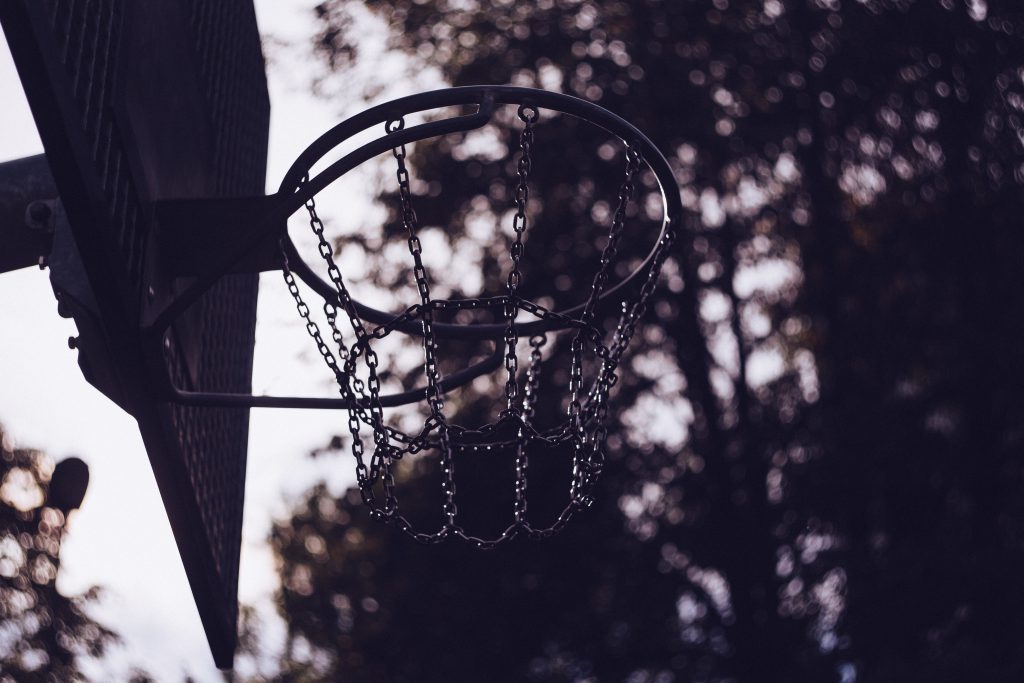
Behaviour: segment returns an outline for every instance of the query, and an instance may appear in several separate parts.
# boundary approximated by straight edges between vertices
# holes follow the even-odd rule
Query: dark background
[[[661,288],[615,394],[607,470],[594,506],[557,539],[481,553],[458,546],[422,549],[368,521],[353,494],[337,500],[320,488],[273,535],[282,564],[281,604],[294,644],[283,679],[622,681],[1011,681],[1024,679],[1022,592],[1024,381],[1021,350],[1024,69],[1024,12],[1012,3],[914,2],[718,2],[365,3],[392,25],[391,47],[443,72],[452,84],[507,83],[550,87],[595,101],[641,127],[670,160],[691,211],[668,270],[683,276]],[[587,288],[595,202],[611,202],[622,171],[621,151],[605,164],[589,139],[554,121],[550,140],[534,154],[536,225],[527,242],[527,273],[572,272],[567,298]],[[507,183],[481,182],[440,145],[422,145],[412,163],[417,178],[442,185],[440,197],[417,196],[421,224],[444,225],[453,243],[471,206],[508,211]],[[320,6],[319,54],[341,73],[361,58],[350,4],[330,1]],[[406,473],[403,507],[436,506],[429,467]],[[511,176],[517,127],[504,127],[510,159],[496,174]],[[458,490],[467,502],[496,490],[467,484]],[[384,187],[392,234],[400,238],[395,201]],[[554,412],[565,393],[553,387],[540,398]],[[569,248],[548,236],[570,230],[579,225]],[[688,427],[685,436],[658,433],[667,422]],[[531,491],[544,489],[543,472],[531,473]],[[473,420],[465,407],[454,419]]]
[[[664,279],[613,396],[608,462],[594,504],[562,534],[545,542],[516,541],[486,554],[454,543],[424,548],[368,517],[354,491],[338,498],[320,485],[275,529],[272,541],[280,563],[280,609],[288,625],[287,651],[277,663],[260,662],[260,624],[244,611],[242,657],[258,679],[289,681],[871,681],[1016,681],[1024,679],[1024,418],[1021,350],[1024,248],[1024,12],[1017,3],[951,0],[535,2],[327,2],[318,7],[317,54],[342,77],[361,59],[354,17],[363,4],[391,24],[391,48],[407,52],[415,68],[438,67],[453,85],[503,83],[548,87],[595,101],[642,128],[671,161],[689,211]],[[594,230],[622,175],[622,153],[559,119],[539,123],[526,255],[527,293],[569,300],[585,291],[597,256]],[[425,227],[441,226],[456,251],[471,213],[502,220],[509,208],[518,126],[510,115],[497,130],[508,150],[497,162],[452,157],[460,139],[417,146],[412,162],[416,208]],[[439,517],[435,461],[425,457],[399,471],[403,509],[426,520]],[[501,480],[483,474],[459,487],[460,503],[485,527],[510,513],[489,505]],[[531,491],[540,505],[564,495],[558,457],[531,462]],[[448,405],[452,421],[474,423],[491,407],[474,389]],[[390,211],[383,238],[401,242],[394,187],[381,184],[381,199]],[[565,398],[554,373],[537,411],[553,415]],[[406,287],[407,270],[382,268],[378,287]],[[501,281],[500,253],[479,261],[489,285]],[[101,651],[108,633],[86,622],[85,642]],[[644,210],[630,216],[642,239]],[[4,452],[4,466],[28,455]],[[648,182],[637,205],[647,207]],[[348,448],[342,437],[327,450]]]

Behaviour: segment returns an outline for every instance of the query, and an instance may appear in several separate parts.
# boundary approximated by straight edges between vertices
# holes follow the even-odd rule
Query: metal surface
[[[141,330],[145,309],[176,299],[188,283],[164,267],[153,219],[152,202],[177,197],[259,196],[264,190],[269,106],[259,36],[251,1],[241,0],[1,0],[0,18],[39,131],[68,222],[67,238],[51,276],[64,310],[74,316],[80,333],[78,352],[88,379],[137,419],[217,665],[230,666],[236,642],[236,593],[249,413],[244,408],[202,409],[169,404],[153,392],[154,378],[170,376],[179,387],[202,391],[250,393],[257,277],[251,273],[218,278],[168,325],[159,348],[147,347]]]
[[[544,108],[577,117],[605,130],[635,149],[652,171],[660,187],[664,211],[661,233],[644,261],[629,276],[604,292],[601,299],[608,298],[627,286],[650,266],[658,243],[672,222],[677,221],[683,212],[677,185],[670,167],[655,145],[640,131],[619,116],[591,102],[559,93],[513,86],[466,86],[427,92],[398,99],[367,110],[343,122],[317,139],[300,155],[286,174],[278,194],[289,198],[288,206],[295,205],[289,215],[303,202],[358,165],[395,145],[404,144],[456,131],[465,131],[481,127],[489,121],[496,105],[510,104]],[[414,113],[458,105],[478,105],[479,111],[475,114],[430,122],[400,130],[366,144],[330,165],[306,183],[302,182],[316,163],[345,141],[362,131]],[[500,339],[506,333],[504,324],[440,325],[434,326],[438,337],[485,339]],[[330,298],[331,286],[310,270],[294,263],[295,272],[322,297]],[[525,335],[556,329],[551,321],[538,321],[522,328]],[[559,313],[571,317],[582,311],[582,305]],[[294,258],[299,256],[292,246],[289,254]]]
[[[57,190],[44,154],[0,163],[0,273],[43,263],[51,247],[55,219]]]
[[[615,114],[591,102],[559,93],[513,86],[466,86],[432,91],[401,98],[367,109],[330,129],[307,147],[288,170],[276,194],[266,197],[236,198],[217,200],[184,198],[157,202],[158,230],[167,252],[186,254],[200,251],[192,248],[199,243],[206,248],[197,262],[175,264],[181,275],[198,275],[192,287],[167,307],[152,307],[149,312],[150,328],[157,334],[212,283],[224,273],[279,268],[274,257],[279,240],[287,235],[286,219],[341,176],[379,154],[390,152],[394,147],[437,136],[479,128],[490,121],[496,105],[508,104],[536,106],[575,116],[601,128],[634,147],[648,165],[660,187],[664,209],[662,236],[671,221],[678,221],[683,209],[672,170],[655,145],[639,130]],[[477,105],[478,112],[429,122],[394,131],[361,146],[309,178],[311,168],[345,141],[367,130],[414,113],[461,105]],[[286,244],[293,271],[324,299],[334,298],[333,285],[314,274],[288,239]],[[505,325],[439,325],[435,326],[438,336],[483,339],[501,339]],[[626,286],[650,265],[657,244],[630,276],[605,292],[605,298]],[[380,323],[396,315],[360,306],[361,317]],[[529,332],[543,332],[545,324],[536,324]],[[581,310],[580,306],[563,312],[570,317]],[[415,333],[415,324],[399,331]],[[215,235],[227,233],[232,239],[218,239]],[[248,235],[245,241],[233,239]]]
[[[287,236],[287,219],[338,178],[369,159],[415,141],[481,127],[491,120],[496,106],[513,104],[530,108],[542,107],[583,119],[621,139],[640,156],[659,184],[664,209],[661,231],[646,258],[626,278],[602,290],[592,308],[604,301],[619,301],[618,296],[637,284],[653,263],[661,243],[680,218],[683,209],[671,167],[652,142],[628,122],[596,104],[564,94],[511,86],[467,86],[433,91],[405,97],[370,108],[327,131],[302,152],[286,174],[276,194],[264,197],[221,199],[182,199],[158,202],[155,208],[164,254],[176,255],[165,266],[179,275],[197,276],[177,298],[147,307],[144,319],[151,346],[160,346],[166,330],[195,299],[227,272],[252,272],[280,268],[279,244],[283,238],[290,272],[327,301],[343,306],[335,283],[322,279],[302,258]],[[168,399],[186,405],[348,408],[353,399],[265,396],[189,391],[167,380],[160,386]],[[388,313],[351,301],[351,305],[361,319],[378,325],[383,335],[394,331],[421,336],[424,315],[432,315],[432,307],[466,305],[434,300],[429,307],[415,306],[401,313]],[[514,305],[538,318],[518,325],[517,333],[524,337],[577,326],[586,303],[561,311],[541,311],[529,301],[516,301]],[[507,324],[471,324],[431,323],[431,329],[438,339],[457,338],[505,342]],[[387,123],[401,121],[408,114],[460,105],[476,105],[477,112],[392,130]],[[312,167],[344,142],[374,126],[386,126],[384,135],[364,144],[310,177]],[[444,392],[496,368],[498,348],[491,357],[440,383]],[[393,406],[423,400],[428,387],[380,399]],[[492,299],[474,305],[508,307],[514,298]]]

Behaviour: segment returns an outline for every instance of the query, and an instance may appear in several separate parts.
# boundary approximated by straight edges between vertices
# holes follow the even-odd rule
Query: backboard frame
[[[264,192],[269,103],[259,34],[251,0],[147,0],[146,4],[124,0],[2,0],[0,19],[37,126],[67,220],[56,232],[52,282],[64,310],[72,314],[80,331],[79,362],[87,379],[136,418],[216,664],[230,668],[237,640],[237,584],[248,430],[248,409],[194,409],[170,403],[152,391],[152,378],[171,371],[184,386],[251,392],[257,275],[232,275],[210,291],[172,327],[160,355],[145,352],[140,322],[143,305],[154,296],[142,278],[153,253],[152,202],[165,197],[258,194]],[[220,323],[231,330],[230,341],[211,341],[210,325]],[[227,370],[207,381],[208,368],[220,366],[231,352]]]

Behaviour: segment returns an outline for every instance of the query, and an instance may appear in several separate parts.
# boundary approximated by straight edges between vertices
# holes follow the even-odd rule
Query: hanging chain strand
[[[528,478],[527,473],[529,461],[527,451],[528,442],[524,428],[529,425],[533,417],[540,384],[540,370],[542,359],[542,348],[548,339],[545,334],[531,336],[529,343],[531,349],[523,400],[522,415],[523,426],[518,430],[516,442],[514,520],[516,525],[524,526],[529,530],[526,519]]]
[[[527,227],[527,211],[529,199],[529,176],[532,169],[532,152],[534,137],[534,127],[539,115],[538,110],[533,106],[523,105],[518,108],[518,116],[525,125],[520,135],[520,145],[521,151],[517,164],[517,183],[514,197],[516,210],[513,220],[514,241],[510,249],[511,268],[506,281],[508,297],[504,312],[506,322],[505,343],[506,347],[505,366],[507,377],[505,388],[506,405],[505,414],[518,414],[520,411],[516,404],[519,397],[519,389],[517,380],[518,360],[516,348],[517,336],[515,322],[519,309],[518,290],[522,281],[520,262],[524,253],[523,237]]]
[[[505,309],[506,328],[505,335],[506,354],[505,365],[507,377],[505,387],[506,407],[503,414],[520,416],[521,421],[516,436],[515,476],[514,489],[514,533],[521,527],[528,528],[526,520],[528,476],[528,439],[525,420],[530,418],[525,414],[528,409],[531,415],[536,388],[527,397],[522,410],[516,405],[519,400],[517,343],[518,339],[515,323],[519,310],[518,292],[522,279],[520,264],[524,251],[523,237],[527,227],[527,211],[529,200],[529,176],[532,169],[532,150],[534,139],[534,125],[539,116],[538,110],[533,106],[521,105],[517,113],[524,126],[520,136],[521,151],[517,164],[517,183],[515,193],[516,212],[513,219],[514,240],[510,250],[511,268],[507,278],[508,298]],[[530,374],[534,378],[539,370],[531,361]]]
[[[412,203],[409,174],[406,164],[406,150],[404,144],[393,148],[392,152],[397,164],[396,176],[398,181],[403,225],[406,231],[409,250],[414,259],[414,276],[422,307],[421,319],[427,383],[427,400],[431,415],[437,423],[442,473],[442,488],[445,500],[443,510],[445,520],[441,533],[446,534],[458,529],[456,522],[457,508],[455,501],[456,488],[454,463],[448,425],[443,412],[444,403],[439,386],[440,382],[436,343],[433,328],[433,309],[426,272],[422,262],[422,245],[417,235],[418,221]],[[404,120],[400,118],[386,122],[385,129],[389,135],[404,128]]]
[[[378,375],[379,359],[375,351],[367,345],[363,358],[369,374],[365,387],[356,374],[354,353],[348,354],[345,364],[345,374],[351,383],[348,390],[350,400],[365,399],[365,389],[369,390],[370,415],[367,419],[364,411],[357,410],[354,417],[350,408],[349,425],[354,442],[353,448],[363,450],[363,445],[357,431],[353,431],[360,417],[371,425],[374,436],[375,448],[364,484],[360,486],[363,497],[373,497],[370,488],[381,474],[381,470],[390,468],[390,445],[383,418],[383,409],[380,402],[380,384]],[[324,225],[318,214],[315,198],[311,197],[305,204],[311,229],[318,241],[318,251],[327,268],[329,277],[333,284],[339,300],[348,317],[358,342],[366,339],[367,333],[339,269],[334,259],[333,248],[326,238]],[[325,301],[324,310],[334,338],[343,357],[345,353],[342,335],[336,324],[336,310],[332,302]],[[390,516],[391,501],[387,501],[382,514]],[[303,184],[309,180],[304,177]]]
[[[303,298],[290,268],[287,254],[282,247],[282,273],[289,292],[293,298],[301,318],[305,321],[307,333],[313,338],[321,355],[328,367],[333,372],[343,398],[353,400],[348,378],[338,365],[335,356],[323,339],[318,325],[311,319],[310,310]],[[363,444],[359,432],[359,421],[355,411],[349,410],[349,428],[352,439],[351,449],[357,463],[356,469],[357,481],[361,496],[367,507],[374,513],[378,510],[373,491],[374,477],[365,465]]]
[[[643,161],[638,149],[632,145],[627,145],[625,177],[619,189],[616,208],[612,220],[608,241],[602,253],[599,268],[593,279],[591,295],[588,300],[582,318],[588,323],[592,318],[599,298],[607,282],[611,265],[617,255],[629,204],[636,196],[635,178]],[[616,371],[618,359],[605,357],[596,384],[600,386],[599,393],[600,402],[594,407],[592,415],[593,431],[588,435],[589,443],[584,446],[583,470],[584,504],[591,504],[589,491],[600,475],[604,464],[603,444],[607,435],[607,394],[617,380]]]
[[[578,331],[571,342],[570,399],[568,413],[571,424],[577,435],[574,445],[571,497],[589,506],[589,494],[585,492],[593,481],[594,459],[600,457],[588,443],[593,436],[586,433],[586,420],[581,406],[583,335]],[[598,269],[593,278],[589,295],[581,315],[581,322],[590,323],[593,318],[596,307],[608,279],[610,267],[618,252],[628,206],[635,194],[635,176],[642,162],[641,156],[634,146],[627,144],[625,176],[618,192],[618,200],[609,231],[608,240],[602,252]]]
[[[526,384],[524,388],[524,396],[522,414],[524,422],[529,424],[533,417],[540,384],[540,371],[542,359],[542,349],[547,341],[547,336],[543,334],[536,334],[529,339],[530,353],[530,363],[527,370]]]
[[[626,162],[625,175],[618,192],[617,205],[613,215],[608,240],[602,252],[598,270],[592,281],[591,291],[580,319],[588,323],[592,320],[596,306],[608,280],[610,267],[617,255],[624,227],[628,206],[635,198],[636,193],[635,178],[643,161],[639,151],[631,145],[626,147]]]

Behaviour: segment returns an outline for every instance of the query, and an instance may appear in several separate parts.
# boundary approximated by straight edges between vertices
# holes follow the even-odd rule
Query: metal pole
[[[0,163],[0,274],[32,265],[44,265],[52,244],[53,229],[59,208],[58,193],[44,154]]]

